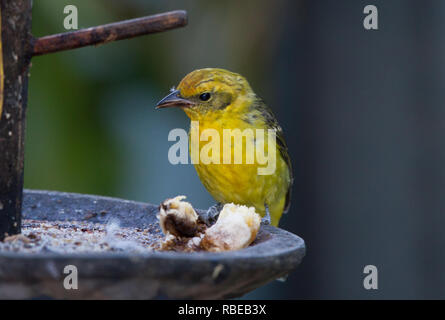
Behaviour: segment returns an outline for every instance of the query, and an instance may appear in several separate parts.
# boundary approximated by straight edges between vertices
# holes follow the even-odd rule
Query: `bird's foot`
[[[214,224],[217,220],[221,210],[222,210],[224,204],[218,203],[214,205],[210,207],[209,207],[207,211],[199,214],[199,219],[203,222],[208,226],[210,226]]]
[[[271,218],[268,205],[266,203],[265,206],[265,215],[261,220],[261,225],[270,225],[271,223]]]

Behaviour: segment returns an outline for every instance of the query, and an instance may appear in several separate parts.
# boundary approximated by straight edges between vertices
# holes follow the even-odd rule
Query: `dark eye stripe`
[[[224,109],[231,104],[231,101],[228,101],[224,103],[218,108],[220,109]]]

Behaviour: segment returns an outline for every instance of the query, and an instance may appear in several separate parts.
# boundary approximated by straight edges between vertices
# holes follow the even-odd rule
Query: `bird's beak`
[[[180,96],[180,92],[177,90],[175,90],[158,102],[156,106],[156,109],[171,107],[175,107],[188,108],[195,104],[195,103],[189,100],[185,99]]]

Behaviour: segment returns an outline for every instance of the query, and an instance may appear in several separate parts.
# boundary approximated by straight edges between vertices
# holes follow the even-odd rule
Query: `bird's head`
[[[193,120],[198,120],[210,114],[217,116],[220,113],[246,107],[253,94],[252,90],[246,79],[240,75],[223,69],[207,68],[193,71],[184,77],[179,84],[176,89],[172,89],[170,94],[165,97],[158,103],[156,108],[177,107],[182,108],[189,117]]]

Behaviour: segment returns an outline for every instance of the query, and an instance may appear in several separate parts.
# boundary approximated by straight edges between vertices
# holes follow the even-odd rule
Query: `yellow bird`
[[[270,131],[276,136],[274,152],[275,158],[275,170],[270,174],[259,174],[258,169],[264,167],[256,157],[253,162],[248,163],[246,152],[247,136],[242,140],[242,144],[231,143],[230,162],[224,160],[224,149],[217,157],[220,161],[209,163],[200,162],[194,164],[200,179],[208,191],[220,204],[231,203],[255,207],[256,211],[264,217],[270,216],[271,224],[277,226],[283,213],[289,210],[292,181],[292,175],[291,164],[282,130],[272,112],[253,91],[245,78],[240,75],[226,70],[213,68],[206,68],[193,71],[184,77],[177,87],[168,95],[157,104],[157,108],[178,107],[182,109],[192,121],[198,124],[200,140],[190,138],[190,151],[195,150],[202,152],[206,144],[201,142],[207,129],[211,129],[223,138],[225,129],[238,129],[242,132],[246,129],[251,129],[256,133],[258,128],[264,130],[264,137],[256,135],[252,140],[254,146],[262,145],[268,151]],[[237,151],[242,152],[243,162],[239,164],[232,160]]]

